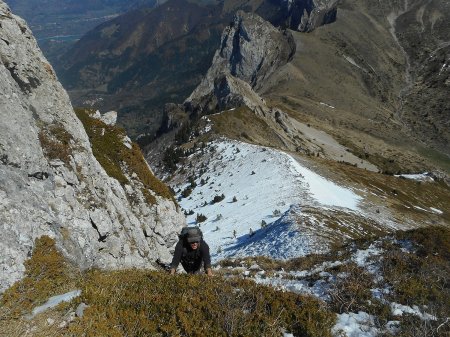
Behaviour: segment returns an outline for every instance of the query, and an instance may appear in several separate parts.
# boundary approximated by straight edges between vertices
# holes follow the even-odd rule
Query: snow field
[[[295,221],[289,214],[290,208],[295,208],[297,213],[301,213],[301,206],[309,206],[345,209],[350,212],[357,212],[361,198],[351,190],[337,185],[301,165],[292,157],[283,152],[272,149],[229,140],[211,142],[205,150],[212,155],[203,170],[203,174],[195,180],[197,185],[186,199],[181,197],[181,191],[188,187],[188,183],[180,187],[179,203],[184,210],[195,212],[187,217],[188,225],[200,225],[205,239],[211,248],[212,258],[216,261],[226,257],[264,255],[277,259],[283,259],[301,256],[310,253],[316,242],[298,231]],[[196,214],[203,214],[208,218],[204,223],[196,224]],[[212,204],[213,197],[225,195],[224,201]],[[268,225],[264,231],[260,230],[264,221]],[[200,163],[197,163],[196,172],[200,171]],[[202,178],[205,183],[201,184]]]

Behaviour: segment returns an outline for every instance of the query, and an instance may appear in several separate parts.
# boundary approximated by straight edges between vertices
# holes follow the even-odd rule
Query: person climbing
[[[212,276],[211,259],[208,244],[203,239],[202,231],[197,227],[185,227],[179,236],[179,240],[175,247],[174,255],[170,267],[170,273],[175,274],[180,261],[185,271],[189,274],[197,274],[201,272],[202,264],[205,272],[208,276]]]

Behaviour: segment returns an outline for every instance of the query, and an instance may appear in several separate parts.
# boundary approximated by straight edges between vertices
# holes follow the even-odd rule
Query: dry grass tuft
[[[38,136],[44,153],[48,159],[60,159],[69,166],[70,161],[70,157],[72,153],[71,145],[72,137],[66,130],[62,125],[57,124],[47,126],[41,129]]]

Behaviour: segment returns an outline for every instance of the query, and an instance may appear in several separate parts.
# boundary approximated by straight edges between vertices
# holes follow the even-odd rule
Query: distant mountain
[[[200,82],[210,65],[215,51],[219,46],[223,28],[232,21],[234,13],[239,9],[255,12],[279,26],[308,30],[325,23],[331,22],[335,19],[336,9],[333,1],[320,2],[297,0],[292,2],[278,1],[227,1],[215,4],[202,3],[183,0],[171,0],[156,8],[152,9],[141,9],[127,13],[98,27],[87,34],[64,57],[55,67],[63,84],[69,91],[73,102],[77,105],[93,104],[102,109],[119,109],[119,120],[133,136],[143,133],[155,133],[161,124],[163,105],[169,102],[181,103]]]
[[[152,7],[157,4],[158,0],[134,0],[130,1],[124,0],[83,0],[79,1],[67,0],[48,0],[44,1],[32,0],[8,0],[7,2],[12,10],[27,21],[46,57],[53,63],[84,34],[98,25],[130,10],[143,6],[148,7]]]
[[[181,102],[190,94],[210,65],[211,56],[218,46],[220,35],[227,21],[221,14],[219,7],[214,5],[203,6],[183,0],[174,0],[166,3],[152,10],[148,9],[135,10],[99,26],[84,36],[65,56],[62,64],[57,64],[57,72],[63,84],[71,93],[71,98],[75,105],[86,105],[93,101],[95,106],[105,109],[113,108],[121,110],[120,120],[134,136],[144,131],[143,126],[150,126],[155,132],[161,121],[161,116],[158,112],[166,102]]]
[[[281,62],[286,54],[281,46],[264,47],[269,31],[262,28],[266,25],[259,20],[235,20],[225,29],[210,68],[201,83],[185,101],[183,105],[167,107],[162,130],[168,133],[161,139],[147,147],[149,161],[158,162],[158,153],[170,144],[189,148],[198,141],[191,136],[200,132],[202,123],[194,121],[203,115],[220,113],[224,115],[217,127],[218,134],[243,141],[326,158],[389,174],[398,173],[434,171],[439,176],[448,176],[450,170],[448,109],[449,69],[445,51],[448,46],[443,39],[448,29],[448,4],[443,2],[414,4],[405,8],[387,2],[378,4],[344,1],[340,5],[336,22],[319,28],[307,34],[291,31],[295,46],[293,55]],[[421,43],[423,49],[414,49],[415,23],[421,13],[425,23],[434,20],[434,28],[426,42]],[[347,156],[346,151],[361,160],[355,161]],[[269,73],[265,71],[267,64],[274,66]],[[421,56],[422,63],[414,60]],[[274,61],[269,58],[278,53]],[[272,45],[276,38],[271,36]],[[343,146],[347,151],[338,150]]]

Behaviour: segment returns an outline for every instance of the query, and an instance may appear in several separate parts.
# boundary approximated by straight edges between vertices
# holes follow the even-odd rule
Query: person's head
[[[190,245],[191,249],[195,250],[199,248],[201,237],[199,236],[192,236],[187,238],[188,244]]]
[[[197,242],[193,242],[189,243],[192,250],[194,250],[198,249],[200,243],[196,241]]]

